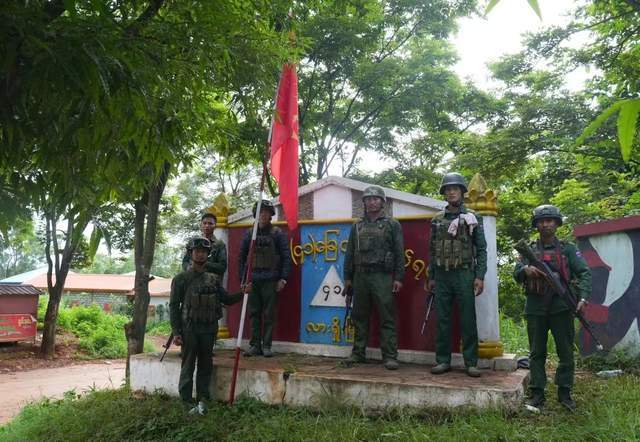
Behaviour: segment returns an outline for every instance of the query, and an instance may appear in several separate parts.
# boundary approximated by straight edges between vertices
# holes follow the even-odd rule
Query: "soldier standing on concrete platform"
[[[202,215],[200,223],[200,229],[203,237],[207,238],[211,242],[212,248],[205,265],[205,271],[218,275],[221,281],[227,268],[227,253],[225,243],[215,237],[214,232],[216,226],[217,220],[216,216],[212,213],[207,212]],[[185,272],[191,263],[191,257],[188,250],[182,260],[182,268]]]
[[[435,294],[436,310],[438,315],[436,342],[436,365],[430,370],[434,374],[442,374],[451,370],[451,336],[453,303],[457,300],[460,316],[463,347],[463,356],[467,374],[472,377],[478,377],[482,374],[477,367],[478,355],[478,335],[476,322],[475,297],[482,293],[484,286],[484,277],[487,270],[487,246],[483,229],[482,217],[464,206],[463,197],[467,190],[466,182],[460,173],[449,173],[444,176],[440,188],[440,194],[444,195],[448,204],[443,211],[436,214],[432,221],[429,248],[429,276],[428,289]]]
[[[559,362],[556,370],[555,381],[558,387],[558,401],[572,412],[576,406],[570,394],[573,386],[575,365],[573,352],[574,338],[574,314],[558,294],[554,293],[543,277],[542,272],[521,259],[516,265],[514,275],[515,280],[524,284],[527,296],[525,310],[530,347],[530,398],[526,403],[537,408],[541,407],[545,401],[544,391],[547,378],[545,369],[548,334],[550,330],[555,341]],[[578,295],[581,300],[578,304],[578,309],[582,309],[591,290],[591,272],[576,246],[570,243],[558,240],[555,234],[557,229],[562,223],[561,212],[553,205],[541,205],[534,209],[532,220],[532,227],[536,228],[540,235],[539,240],[531,244],[531,248],[539,259],[543,261],[567,283],[576,282]]]
[[[181,398],[187,406],[193,405],[192,399],[194,370],[197,362],[196,389],[196,405],[190,410],[190,414],[205,414],[207,410],[206,403],[210,398],[209,386],[213,369],[212,350],[217,332],[220,308],[220,303],[231,304],[242,300],[242,294],[229,295],[221,285],[218,275],[206,271],[206,263],[212,247],[210,240],[203,237],[194,237],[187,243],[187,250],[191,258],[190,270],[179,273],[172,281],[170,300],[170,320],[175,345],[182,346],[181,359],[181,370],[178,389]]]
[[[291,262],[286,235],[281,229],[271,224],[271,218],[276,213],[272,202],[268,200],[262,200],[260,213],[256,216],[257,202],[253,208],[253,215],[258,217],[258,228],[254,251],[252,273],[250,280],[252,287],[248,302],[251,326],[251,333],[250,348],[245,352],[245,356],[257,356],[272,357],[272,332],[274,326],[277,302],[277,294],[285,287],[291,266]],[[240,256],[240,277],[244,277],[251,240],[251,231],[248,231],[242,242]]]
[[[369,321],[374,303],[379,313],[380,325],[380,346],[385,369],[394,370],[398,368],[397,355],[396,316],[395,295],[401,290],[404,273],[404,251],[402,231],[399,222],[386,216],[384,212],[386,197],[382,188],[378,186],[370,186],[364,190],[362,199],[364,204],[364,217],[352,226],[349,237],[344,266],[345,291],[353,287],[353,302],[352,319],[355,331],[354,344],[348,364],[365,362],[365,353],[369,332]]]

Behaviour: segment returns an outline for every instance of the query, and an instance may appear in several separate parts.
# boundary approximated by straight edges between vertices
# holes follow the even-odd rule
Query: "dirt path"
[[[20,412],[21,408],[29,402],[46,397],[61,398],[65,392],[75,389],[76,393],[82,393],[94,387],[99,389],[114,388],[119,388],[123,383],[125,375],[125,362],[118,361],[111,363],[100,362],[102,363],[74,365],[64,367],[39,369],[27,371],[4,373],[0,374],[0,425],[7,423]]]

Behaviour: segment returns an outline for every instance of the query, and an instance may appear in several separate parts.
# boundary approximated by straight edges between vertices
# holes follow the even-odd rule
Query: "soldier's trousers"
[[[574,337],[575,332],[572,312],[570,310],[548,315],[527,315],[527,328],[530,344],[530,388],[544,390],[547,378],[545,368],[547,353],[547,343],[549,330],[553,336],[559,361],[555,375],[555,382],[557,386],[571,389],[573,385],[575,364],[573,351]]]
[[[194,371],[197,364],[196,381],[196,400],[210,400],[209,386],[213,369],[212,353],[217,331],[217,327],[213,325],[214,330],[209,330],[205,332],[198,332],[191,330],[185,330],[183,333],[183,341],[181,353],[181,357],[182,361],[179,382],[179,393],[182,400],[186,402],[191,402],[193,389],[193,379]]]
[[[435,300],[437,315],[436,342],[436,363],[451,364],[451,354],[452,314],[454,302],[457,301],[459,309],[463,349],[462,353],[466,367],[477,366],[478,352],[478,337],[476,321],[475,300],[473,285],[475,274],[474,269],[458,269],[446,271],[437,267],[433,276],[436,282]]]
[[[364,358],[369,334],[369,322],[373,303],[378,310],[380,325],[380,344],[383,360],[397,359],[397,342],[395,318],[396,314],[395,297],[392,293],[392,277],[389,273],[375,272],[361,272],[355,271],[353,285],[354,291],[352,317],[355,334],[354,338],[353,355]]]
[[[272,334],[275,321],[275,317],[277,301],[276,286],[276,281],[258,281],[252,283],[252,291],[249,296],[248,300],[251,328],[251,336],[250,345],[259,348],[265,347],[270,348],[272,344]]]

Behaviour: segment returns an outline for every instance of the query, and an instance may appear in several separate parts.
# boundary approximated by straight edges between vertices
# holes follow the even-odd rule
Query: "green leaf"
[[[540,19],[541,21],[542,19],[542,17],[540,8],[537,0],[527,0],[530,6],[535,12]]]
[[[100,242],[102,238],[102,233],[101,229],[95,226],[91,234],[89,244],[88,255],[91,260],[96,255]]]
[[[584,144],[584,141],[589,137],[595,133],[597,129],[613,115],[619,108],[625,104],[625,100],[621,100],[616,102],[610,106],[597,116],[595,120],[590,123],[583,131],[576,141],[576,145]]]
[[[499,0],[490,0],[485,9],[485,15],[487,14],[498,4]]]
[[[624,161],[628,162],[630,157],[633,141],[636,131],[636,123],[640,109],[640,99],[634,99],[632,100],[625,100],[621,107],[617,122],[618,136],[621,148],[621,153]]]

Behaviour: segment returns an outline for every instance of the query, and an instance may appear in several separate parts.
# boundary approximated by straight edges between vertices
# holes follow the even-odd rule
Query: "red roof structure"
[[[134,295],[135,275],[101,274],[91,274],[69,273],[66,279],[64,290],[66,292],[105,293],[119,293],[129,295]],[[151,296],[169,296],[171,287],[171,279],[167,278],[156,277],[149,282],[149,290]],[[36,276],[24,282],[43,290],[48,290],[46,273]],[[55,283],[55,276],[52,281]]]
[[[0,295],[39,295],[43,292],[31,285],[11,283],[0,283]]]

